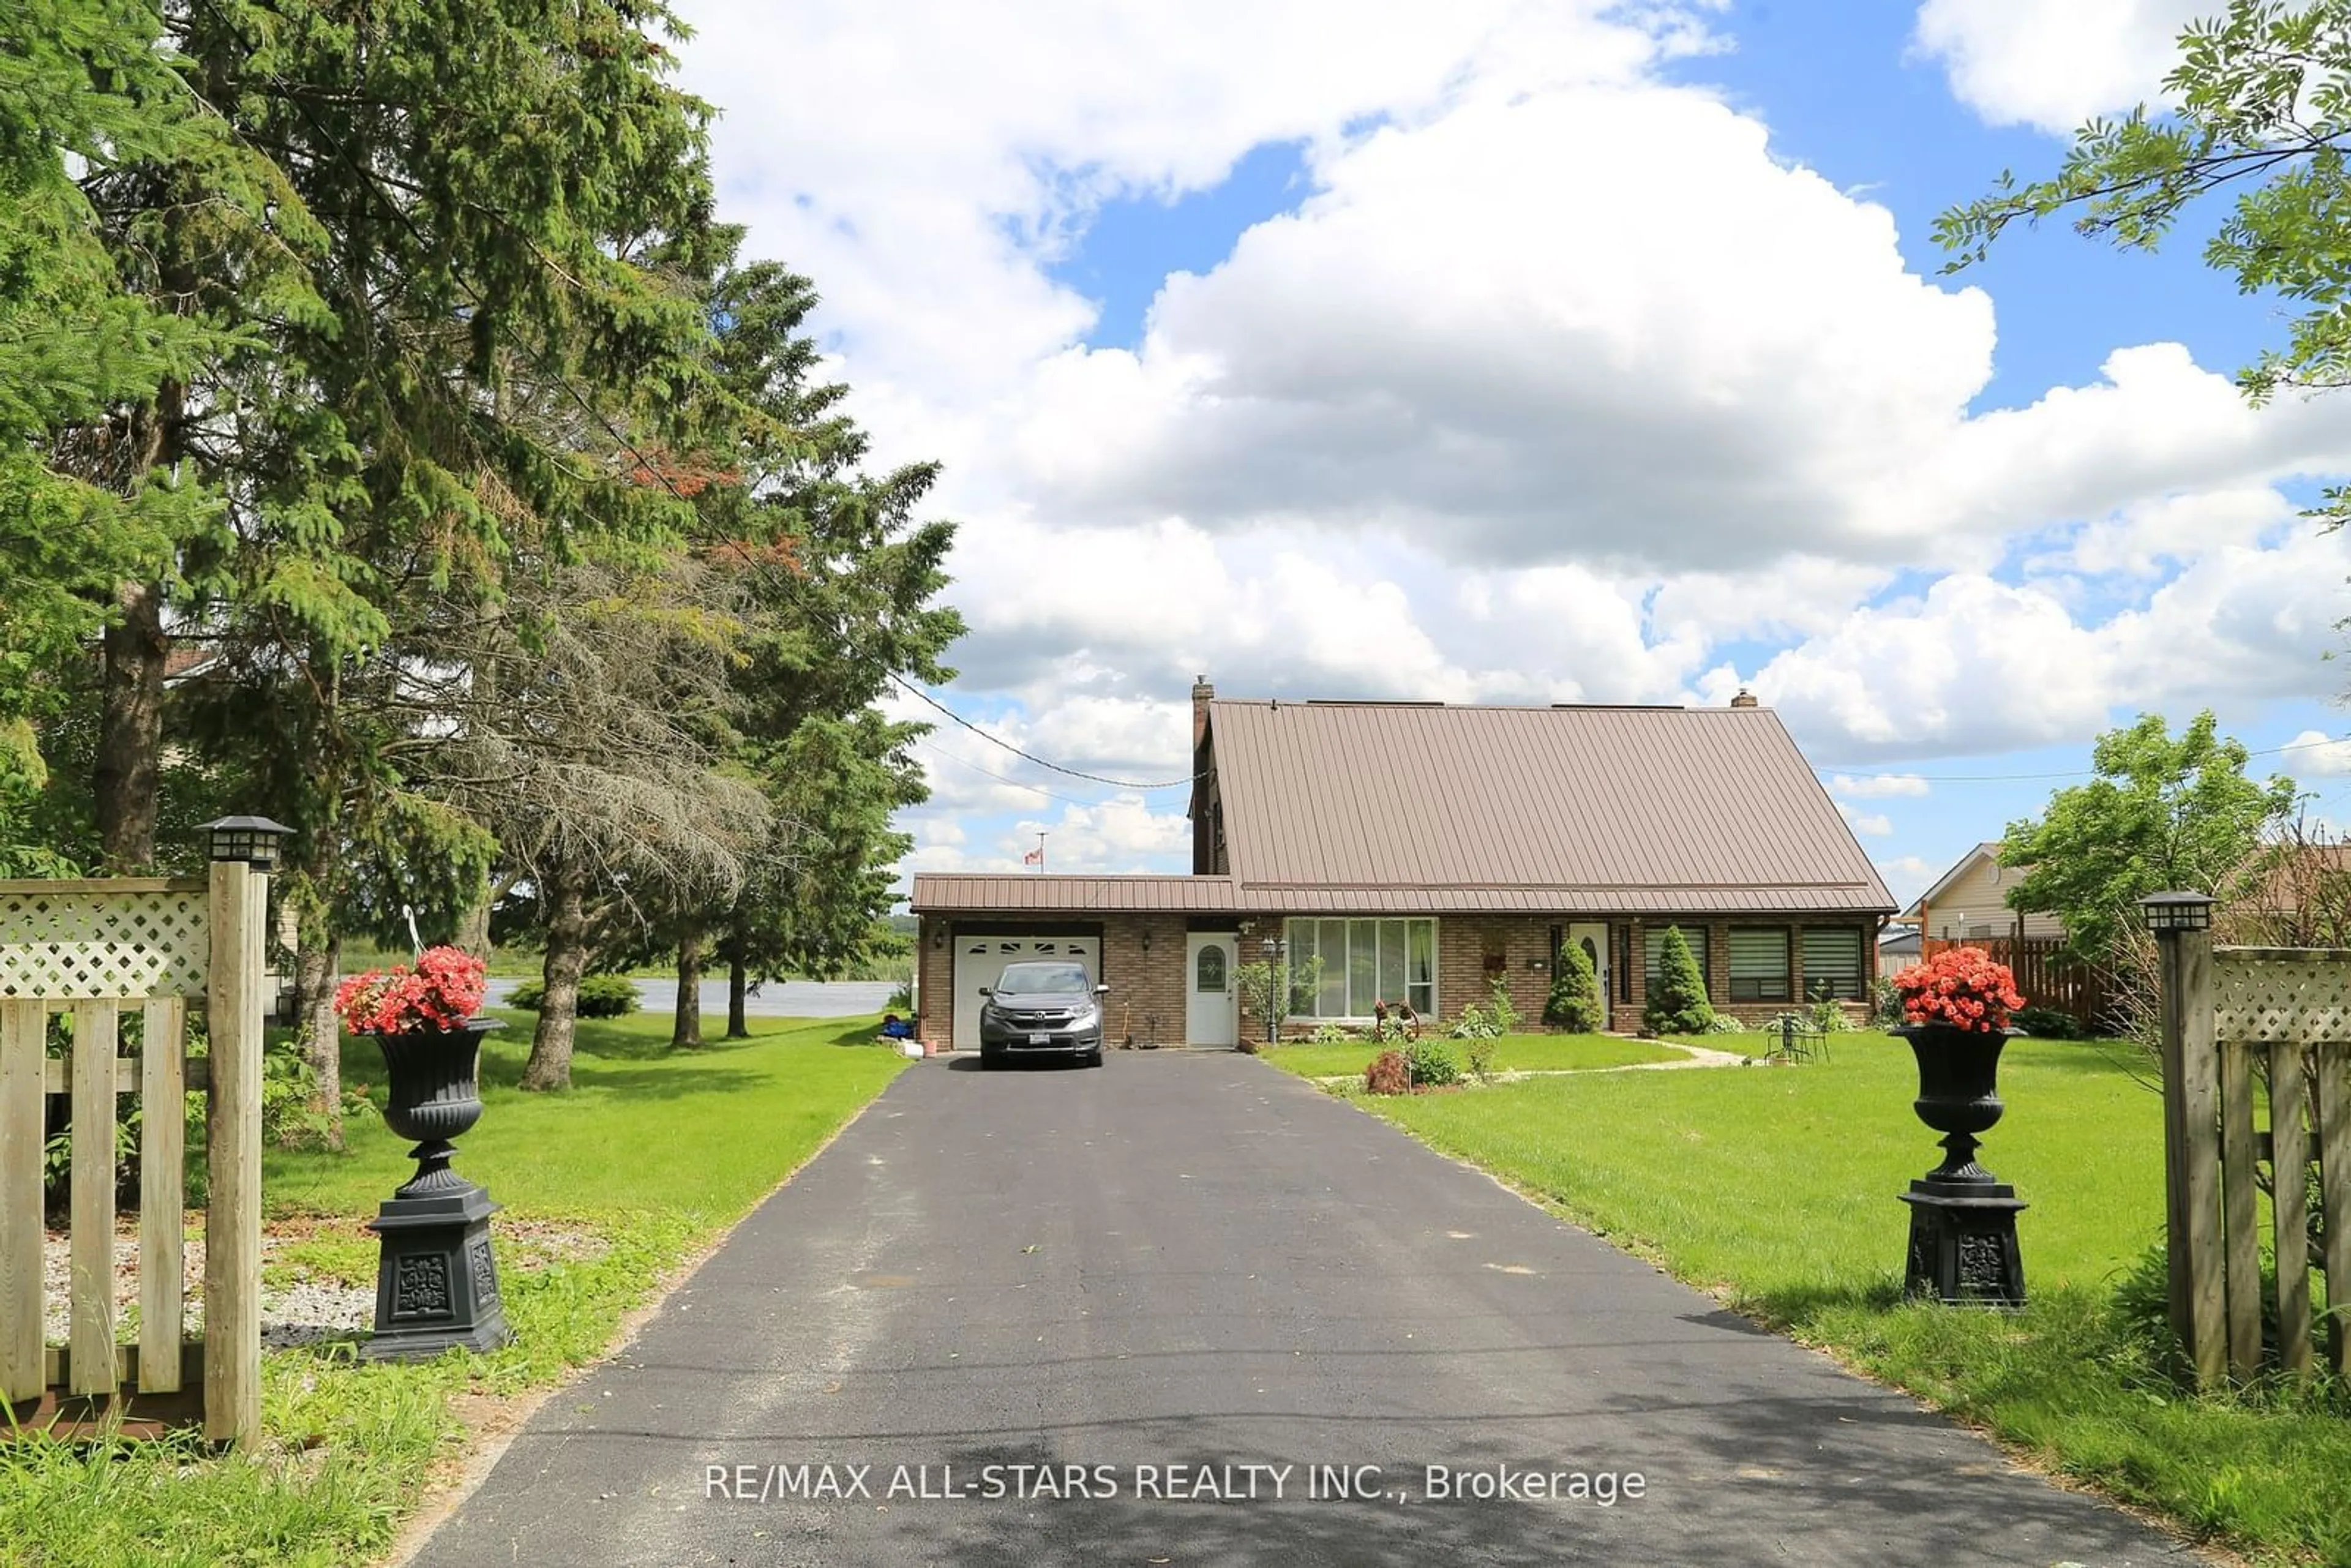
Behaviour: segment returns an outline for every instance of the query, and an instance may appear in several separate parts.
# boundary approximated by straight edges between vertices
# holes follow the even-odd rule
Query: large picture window
[[[1805,927],[1802,935],[1802,965],[1806,999],[1865,999],[1862,934],[1857,927],[1839,926],[1835,927]]]
[[[1655,990],[1660,976],[1662,952],[1667,932],[1677,927],[1659,925],[1648,927],[1644,936],[1646,985],[1650,992]],[[1696,963],[1703,984],[1710,990],[1710,973],[1708,929],[1702,925],[1678,927]]]
[[[1733,927],[1729,934],[1729,976],[1731,1001],[1788,1001],[1791,998],[1790,966],[1790,933],[1785,927]]]
[[[1406,1001],[1418,1013],[1433,1017],[1436,1010],[1436,921],[1428,919],[1297,919],[1286,922],[1285,934],[1293,978],[1290,1013],[1292,1017],[1333,1019],[1368,1019],[1378,1001]],[[1315,960],[1320,959],[1319,981],[1307,985]]]

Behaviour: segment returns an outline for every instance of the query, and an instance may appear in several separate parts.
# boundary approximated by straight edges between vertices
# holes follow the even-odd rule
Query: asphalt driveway
[[[1518,1563],[2132,1564],[2180,1560],[2184,1552],[2124,1514],[2011,1469],[1991,1446],[1745,1321],[1383,1124],[1255,1061],[1223,1054],[1114,1055],[1104,1070],[983,1073],[960,1061],[923,1062],[737,1232],[611,1364],[550,1400],[416,1561],[424,1564]]]

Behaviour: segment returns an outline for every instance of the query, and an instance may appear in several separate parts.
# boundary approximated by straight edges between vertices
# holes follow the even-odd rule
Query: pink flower
[[[421,953],[413,969],[403,964],[348,977],[338,987],[333,1006],[345,1029],[352,1033],[393,1034],[452,1030],[463,1024],[479,1007],[486,992],[486,967],[480,959],[456,947],[440,946]]]
[[[2025,998],[2015,988],[2011,971],[1978,948],[1959,947],[1945,949],[1930,960],[1908,967],[1892,977],[1907,1019],[1918,1024],[1947,1024],[1972,1031],[1991,1032],[2007,1028],[2010,1010],[2023,1006]]]

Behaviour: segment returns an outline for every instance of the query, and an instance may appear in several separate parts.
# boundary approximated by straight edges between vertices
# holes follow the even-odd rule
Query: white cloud
[[[2333,738],[2317,729],[2302,731],[2286,743],[2279,762],[2282,768],[2292,776],[2334,778],[2351,776],[2351,740]]]
[[[1188,682],[1205,671],[1228,695],[1384,695],[1497,701],[1723,701],[1743,683],[1778,706],[1813,756],[1839,763],[2086,740],[2121,706],[2314,694],[2343,604],[2341,547],[2295,524],[2281,486],[2334,473],[2351,448],[2351,399],[2283,400],[2258,413],[2176,344],[2119,348],[2089,386],[2053,389],[2030,406],[1970,415],[1992,368],[1993,303],[1908,269],[1889,214],[1775,152],[1762,119],[1653,71],[1660,57],[1706,46],[1687,12],[1528,0],[1133,8],[1044,0],[1008,14],[921,0],[883,9],[813,0],[778,27],[769,7],[723,0],[696,9],[687,83],[726,107],[716,141],[726,211],[824,290],[819,321],[882,460],[945,458],[936,511],[963,520],[950,596],[969,620],[954,700],[1009,742],[1113,778],[1158,779],[1185,772]],[[1307,175],[1290,210],[1249,230],[1217,266],[1165,278],[1134,349],[1081,347],[1094,306],[1049,273],[1110,196],[1167,198],[1213,186],[1252,147],[1299,141]],[[1919,42],[1985,111],[2036,122],[2160,69],[2170,7],[1936,0],[1919,12]],[[1104,867],[1184,853],[1180,793],[1122,806],[947,727],[917,754],[937,789],[916,854],[925,864],[1003,864],[1005,821],[1037,818]],[[1851,801],[1909,793],[1855,775]],[[2067,37],[2100,46],[2042,74]]]
[[[1859,777],[1837,774],[1829,780],[1829,788],[1833,794],[1850,799],[1917,798],[1928,796],[1931,790],[1926,778],[1909,774],[1885,774]]]
[[[1885,814],[1862,812],[1844,800],[1834,801],[1837,810],[1856,834],[1874,837],[1890,836],[1895,831],[1890,818]]]
[[[1927,0],[1917,15],[1915,47],[1943,63],[1954,95],[1994,125],[2026,124],[2062,136],[2094,116],[2112,114],[2154,99],[2178,57],[2177,37],[2186,23],[2226,9],[2220,0]]]

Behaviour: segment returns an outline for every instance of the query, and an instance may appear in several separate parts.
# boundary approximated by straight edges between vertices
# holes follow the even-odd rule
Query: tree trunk
[[[486,963],[492,955],[489,930],[492,896],[486,883],[479,895],[460,911],[455,934],[455,946]]]
[[[727,1039],[737,1040],[748,1038],[747,1015],[747,967],[739,953],[730,959]]]
[[[579,985],[587,960],[589,946],[583,882],[573,868],[559,867],[550,874],[542,889],[548,910],[542,998],[531,1050],[519,1085],[528,1092],[569,1089]]]
[[[678,943],[676,973],[677,989],[671,1048],[703,1047],[700,987],[706,965],[707,948],[705,931],[698,922],[688,922]]]
[[[298,1046],[313,1074],[313,1090],[308,1107],[316,1119],[323,1146],[338,1153],[345,1147],[341,1120],[340,1031],[333,1003],[340,964],[340,937],[322,931],[304,934],[295,962]]]
[[[154,863],[165,667],[169,643],[162,626],[163,590],[157,582],[125,582],[117,588],[120,619],[104,632],[102,688],[94,775],[97,824],[107,870],[119,874],[141,870]]]

